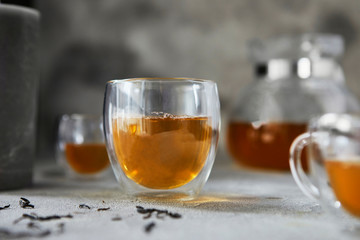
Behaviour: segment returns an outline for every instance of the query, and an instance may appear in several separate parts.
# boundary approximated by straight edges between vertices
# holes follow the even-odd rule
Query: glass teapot
[[[255,67],[255,80],[242,90],[235,104],[230,113],[227,131],[227,145],[230,153],[236,162],[246,166],[265,169],[280,170],[289,170],[289,148],[293,140],[299,135],[306,131],[306,123],[314,116],[329,112],[336,113],[358,112],[360,108],[356,99],[346,88],[344,75],[339,61],[344,51],[343,39],[339,36],[326,34],[305,34],[296,36],[284,36],[272,38],[263,41],[259,40],[250,41],[249,48],[250,58]],[[304,155],[302,161],[304,168],[308,169]]]

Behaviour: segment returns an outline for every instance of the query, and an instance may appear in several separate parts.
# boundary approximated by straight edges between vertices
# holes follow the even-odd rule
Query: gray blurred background
[[[185,0],[70,0],[35,0],[32,4],[42,12],[42,31],[41,58],[42,74],[40,86],[40,93],[38,127],[38,151],[40,158],[52,158],[54,146],[56,120],[59,115],[66,113],[86,113],[101,114],[103,100],[104,86],[107,80],[134,77],[193,77],[215,80],[218,84],[222,107],[222,113],[225,117],[229,106],[241,88],[252,80],[252,66],[247,60],[246,42],[253,38],[263,38],[285,33],[324,32],[341,34],[345,38],[346,48],[343,64],[349,88],[360,98],[360,86],[359,82],[360,70],[360,4],[358,0]]]

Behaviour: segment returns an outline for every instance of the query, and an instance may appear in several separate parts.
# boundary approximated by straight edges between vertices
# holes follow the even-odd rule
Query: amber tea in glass
[[[198,194],[201,188],[208,178],[214,159],[217,145],[220,116],[219,105],[216,84],[210,81],[184,78],[167,79],[155,78],[149,79],[141,78],[137,79],[116,80],[108,82],[106,89],[104,108],[104,120],[106,142],[113,169],[122,190],[128,194],[153,194],[157,196],[176,193],[192,196]]]
[[[252,123],[237,121],[233,121],[229,123],[227,131],[227,145],[230,153],[237,162],[243,165],[257,168],[279,170],[290,170],[289,161],[289,149],[291,144],[296,137],[306,131],[306,123],[275,122],[261,123]],[[302,163],[307,170],[306,154],[302,158]]]
[[[117,118],[113,120],[114,138],[115,151],[121,167],[127,176],[135,182],[148,188],[155,189],[170,189],[185,185],[197,176],[203,167],[207,159],[211,145],[212,129],[209,125],[209,118],[203,117],[165,116],[163,117],[123,118]]]
[[[324,161],[329,178],[329,182],[337,198],[345,210],[346,210],[355,216],[360,217],[360,189],[359,185],[360,181],[360,159],[348,159],[344,160],[332,159],[328,159]]]
[[[97,173],[105,169],[109,166],[109,160],[107,154],[106,147],[104,143],[87,143],[83,144],[65,143],[65,154],[67,162],[74,171],[81,174],[92,174]]]

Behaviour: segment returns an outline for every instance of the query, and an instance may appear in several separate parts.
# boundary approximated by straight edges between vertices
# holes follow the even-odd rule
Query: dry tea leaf
[[[148,224],[145,226],[145,231],[146,233],[150,233],[152,231],[156,224],[154,223],[156,222],[152,222]]]
[[[144,207],[140,206],[136,206],[137,210],[138,213],[143,214],[148,214],[143,217],[145,219],[146,219],[150,218],[154,212],[156,212],[156,216],[158,219],[162,219],[166,216],[177,219],[183,217],[178,213],[174,213],[170,212],[167,210],[160,210],[155,208],[151,208],[145,209]]]
[[[2,210],[6,209],[10,207],[10,204],[6,205],[4,207],[0,207],[0,210]]]
[[[86,209],[84,208],[88,209],[91,209],[91,207],[85,204],[81,204],[80,203],[79,208]]]
[[[19,203],[19,204],[21,207],[26,209],[27,208],[34,208],[34,205],[30,204],[30,201],[27,199],[23,197],[21,197]]]
[[[106,207],[108,208],[98,208],[97,211],[106,211],[110,209],[110,207]]]

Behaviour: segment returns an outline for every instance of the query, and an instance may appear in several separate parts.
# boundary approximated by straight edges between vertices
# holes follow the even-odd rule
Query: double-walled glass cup
[[[77,178],[92,178],[100,176],[109,168],[110,164],[106,149],[103,131],[102,115],[71,114],[73,115],[64,115],[60,118],[58,130],[57,151],[57,159],[60,165],[64,167],[67,176]]]
[[[322,206],[337,216],[350,215],[356,218],[360,219],[360,116],[344,114],[332,114],[328,113],[309,122],[308,132],[301,135],[295,139],[290,149],[290,165],[293,176],[297,184],[306,195],[319,201]],[[310,175],[306,175],[303,170],[300,159],[303,148],[307,147],[310,164]]]
[[[192,197],[198,194],[209,176],[215,157],[219,133],[220,117],[220,111],[218,93],[216,84],[212,81],[187,78],[136,78],[130,79],[109,81],[106,86],[104,109],[104,123],[106,143],[113,170],[123,192],[130,195],[161,196],[178,195],[176,196]]]

